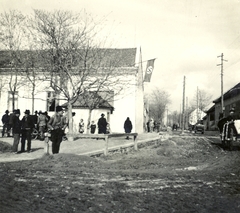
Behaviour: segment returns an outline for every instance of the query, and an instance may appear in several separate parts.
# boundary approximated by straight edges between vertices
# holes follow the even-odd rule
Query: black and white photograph
[[[103,213],[236,213],[240,212],[240,29],[240,0],[103,0],[0,0],[0,184],[0,213],[86,213],[90,212]]]

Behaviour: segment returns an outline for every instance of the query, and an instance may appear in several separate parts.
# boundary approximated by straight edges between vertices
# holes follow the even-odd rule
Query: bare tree
[[[37,47],[41,56],[44,78],[49,81],[51,88],[56,92],[56,100],[62,99],[66,100],[68,104],[69,128],[69,133],[71,136],[73,127],[72,122],[72,105],[77,100],[80,95],[85,95],[89,96],[89,94],[83,91],[94,91],[95,96],[91,97],[97,99],[88,104],[90,111],[98,106],[98,99],[100,92],[115,88],[114,90],[121,91],[127,83],[123,84],[120,82],[122,77],[120,77],[117,68],[116,70],[118,59],[112,60],[109,57],[108,49],[100,48],[102,44],[96,37],[97,33],[99,32],[98,25],[91,17],[91,16],[85,13],[73,13],[69,11],[59,11],[49,12],[38,10],[34,10],[34,17],[31,21],[31,27],[32,35],[35,35],[35,41],[37,41]]]
[[[150,94],[149,99],[149,106],[150,116],[154,118],[155,120],[162,121],[164,117],[165,111],[166,113],[167,105],[169,105],[171,103],[170,99],[170,95],[165,91],[159,88],[154,88]]]
[[[22,52],[21,50],[23,46],[24,41],[25,25],[25,18],[20,12],[13,10],[9,10],[11,11],[0,13],[0,32],[1,30],[0,39],[0,45],[2,49],[7,50],[4,57],[6,57],[4,63],[5,71],[10,74],[9,83],[9,91],[12,98],[12,110],[16,109],[15,108],[15,99],[18,94],[17,93],[19,89],[23,84],[22,75]]]

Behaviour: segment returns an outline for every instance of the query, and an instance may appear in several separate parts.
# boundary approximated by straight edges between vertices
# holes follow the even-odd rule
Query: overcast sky
[[[221,95],[221,68],[216,65],[221,63],[221,59],[217,57],[223,53],[226,61],[223,65],[224,69],[223,77],[224,83],[224,93],[240,81],[240,0],[13,0],[0,0],[0,5],[1,11],[11,9],[17,9],[25,13],[29,13],[34,9],[41,9],[45,10],[60,9],[79,11],[83,8],[97,18],[106,17],[106,32],[110,35],[110,39],[114,41],[114,47],[129,47],[129,48],[141,46],[143,61],[154,58],[156,58],[155,65],[151,81],[144,87],[148,91],[156,86],[171,93],[172,105],[168,107],[172,111],[179,110],[182,103],[183,91],[183,79],[186,75],[186,83],[185,94],[190,103],[197,89],[208,91],[211,96],[215,99]],[[146,63],[142,64],[145,70]]]

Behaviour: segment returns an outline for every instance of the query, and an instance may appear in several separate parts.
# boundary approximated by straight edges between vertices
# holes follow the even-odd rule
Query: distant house
[[[189,124],[194,125],[200,120],[204,119],[202,118],[207,114],[201,110],[199,108],[194,110],[189,114]]]
[[[127,79],[132,83],[127,86],[129,87],[122,90],[121,94],[117,94],[114,88],[108,88],[112,96],[112,100],[105,100],[104,94],[101,94],[102,102],[94,111],[92,115],[92,120],[97,121],[101,114],[104,112],[113,132],[124,132],[123,125],[126,118],[129,117],[133,124],[133,132],[143,133],[144,129],[144,116],[143,85],[143,73],[140,48],[126,48],[116,49],[112,49],[104,49],[104,55],[99,58],[94,59],[96,63],[101,59],[106,66],[115,63],[114,67],[115,67],[114,73],[123,80]],[[30,110],[32,115],[35,110],[47,111],[53,113],[57,104],[62,105],[66,104],[66,100],[60,98],[56,99],[56,94],[50,86],[49,81],[44,81],[36,82],[36,88],[34,96],[34,105],[31,96],[31,85],[24,76],[19,76],[23,84],[16,88],[16,92],[13,98],[9,89],[9,83],[11,79],[10,71],[11,67],[11,62],[8,56],[8,51],[0,51],[0,104],[1,102],[0,114],[4,114],[5,110],[13,111],[12,103],[14,98],[15,105],[14,108],[22,110],[21,117],[26,109]],[[82,101],[80,96],[73,106],[73,111],[79,110],[76,114],[75,120],[82,118],[86,121],[88,114],[88,107]],[[37,75],[41,75],[42,64],[36,59],[35,67]],[[100,67],[101,69],[97,74],[103,73],[106,67]],[[22,66],[19,70],[24,69]],[[99,48],[99,52],[103,51]]]
[[[203,118],[204,122],[204,123],[206,130],[216,130],[215,121],[215,105],[211,106],[206,112],[206,116]]]

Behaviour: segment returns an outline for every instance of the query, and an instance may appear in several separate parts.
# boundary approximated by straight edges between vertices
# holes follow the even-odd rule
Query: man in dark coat
[[[97,125],[98,123],[98,134],[106,134],[106,130],[107,124],[106,118],[103,116],[105,116],[102,112],[101,117],[102,118],[99,118]]]
[[[3,138],[6,130],[7,128],[7,136],[10,137],[10,131],[9,118],[10,120],[9,112],[10,111],[6,110],[4,115],[2,117],[3,128],[2,132],[2,136]]]
[[[13,140],[14,138],[13,143],[13,151],[16,155],[18,151],[18,146],[20,138],[21,130],[21,122],[19,118],[20,114],[20,110],[19,109],[15,109],[17,110],[14,110],[14,116],[12,116],[12,124]]]
[[[47,125],[48,125],[48,127],[51,131],[52,150],[53,155],[54,154],[58,154],[60,150],[60,145],[62,141],[62,138],[64,134],[65,128],[67,127],[67,123],[65,122],[64,121],[63,114],[64,112],[62,107],[61,106],[57,106],[56,108],[56,112],[50,119]]]
[[[21,148],[21,152],[24,152],[25,150],[25,142],[27,139],[27,151],[29,152],[33,151],[31,149],[31,134],[34,127],[34,123],[32,117],[31,115],[30,117],[30,110],[27,110],[24,112],[25,114],[24,118],[23,116],[21,123],[22,121],[22,131]]]
[[[124,123],[124,127],[125,133],[131,133],[132,127],[132,123],[130,119],[129,118],[128,116]],[[129,136],[127,136],[126,139],[129,139]]]
[[[37,128],[38,118],[38,111],[35,111],[35,114],[33,115],[32,116],[35,127],[36,128]]]

